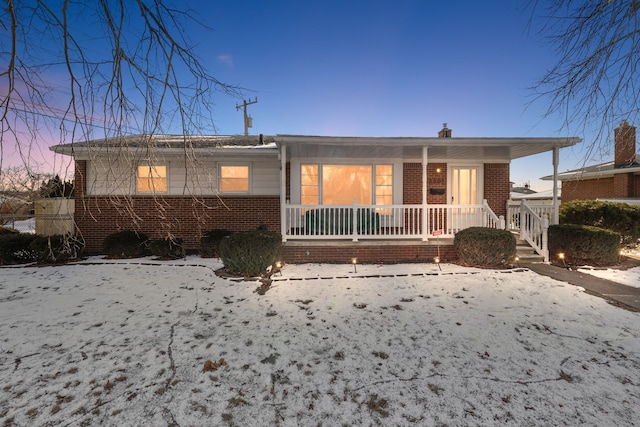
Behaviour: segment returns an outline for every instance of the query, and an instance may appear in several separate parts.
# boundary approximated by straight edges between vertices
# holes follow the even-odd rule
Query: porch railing
[[[460,230],[474,226],[481,226],[505,229],[505,221],[503,217],[496,216],[484,200],[483,204],[465,205],[387,205],[304,205],[285,204],[282,235],[285,241],[289,239],[302,240],[348,239],[355,241],[362,239],[419,239],[426,240],[435,233],[443,237],[452,237]]]
[[[549,218],[552,216],[553,208],[547,205],[536,205],[524,200],[520,202],[508,202],[507,206],[508,220],[508,228],[513,231],[519,231],[521,239],[529,243],[534,250],[544,258],[544,262],[549,262],[548,238]]]

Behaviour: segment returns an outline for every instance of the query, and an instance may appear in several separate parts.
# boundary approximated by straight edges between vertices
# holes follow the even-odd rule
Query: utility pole
[[[256,96],[255,100],[251,101],[244,100],[242,105],[237,104],[236,107],[237,111],[238,110],[243,107],[244,117],[244,131],[245,136],[248,136],[248,128],[252,128],[252,119],[251,117],[247,115],[247,106],[250,105],[254,104],[258,102],[258,98]]]

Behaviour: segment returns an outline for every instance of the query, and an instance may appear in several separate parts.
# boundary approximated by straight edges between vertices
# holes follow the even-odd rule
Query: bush
[[[220,242],[223,238],[232,234],[232,232],[227,230],[221,229],[213,229],[215,230],[206,231],[203,235],[200,240],[199,252],[202,257],[206,258],[219,257],[219,246]]]
[[[549,252],[552,259],[556,258],[559,253],[565,253],[565,262],[573,264],[591,264],[603,266],[617,263],[619,254],[620,242],[620,234],[616,232],[596,227],[568,224],[550,226],[548,232]]]
[[[35,256],[34,252],[30,247],[31,242],[36,238],[35,234],[14,232],[10,233],[4,233],[0,230],[0,265],[14,264],[29,263],[35,261]]]
[[[152,240],[149,245],[149,249],[151,253],[161,259],[173,259],[184,258],[186,255],[183,239],[174,239],[169,238],[165,239]]]
[[[35,236],[30,245],[30,247],[34,252],[35,261],[39,263],[61,263],[80,258],[84,248],[84,242],[71,235],[55,235],[51,236]]]
[[[139,233],[131,230],[124,230],[119,232],[108,235],[104,240],[102,246],[104,254],[109,258],[133,258],[145,256],[149,252],[148,247],[149,239],[147,235],[143,233]]]
[[[620,234],[624,246],[636,247],[640,238],[640,206],[632,206],[625,203],[606,202],[589,200],[587,201],[574,201],[561,204],[559,214],[560,224],[570,224],[591,226],[610,230]]]
[[[13,234],[18,234],[19,232],[13,229],[0,226],[0,235]]]
[[[483,267],[503,267],[510,266],[516,254],[516,239],[509,231],[483,227],[472,227],[460,231],[455,235],[454,242],[454,248],[459,259],[462,264],[470,266]]]
[[[255,230],[235,233],[222,239],[219,246],[220,256],[225,268],[232,273],[244,276],[259,276],[266,273],[268,267],[273,265],[277,261],[281,254],[282,239],[280,234],[264,230]]]

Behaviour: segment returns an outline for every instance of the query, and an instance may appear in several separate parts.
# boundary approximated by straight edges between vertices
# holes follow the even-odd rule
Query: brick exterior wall
[[[484,164],[484,197],[495,214],[499,216],[503,215],[506,216],[506,202],[510,197],[510,187],[509,183],[510,173],[510,165],[506,163],[498,163],[494,164]]]
[[[562,203],[569,202],[575,200],[593,200],[599,198],[625,198],[630,197],[635,198],[640,197],[640,176],[627,173],[620,173],[611,177],[570,181],[563,181],[562,186]]]
[[[157,198],[146,196],[118,197],[100,196],[84,196],[86,189],[86,161],[78,160],[75,167],[76,207],[75,219],[78,231],[85,240],[87,253],[100,253],[103,240],[107,235],[122,230],[131,229],[146,233],[150,238],[165,238],[168,234],[184,239],[187,249],[197,249],[202,232],[216,228],[234,231],[242,231],[264,226],[273,231],[280,232],[280,201],[278,196],[209,197],[195,199],[190,197],[166,196]],[[361,242],[351,247],[339,246],[285,246],[284,260],[291,263],[308,262],[344,262],[355,256],[362,262],[422,262],[432,260],[437,254],[437,247],[423,244],[409,245],[370,245]],[[505,203],[509,194],[509,170],[507,164],[485,165],[485,195],[495,213],[504,214]],[[422,165],[418,163],[404,163],[403,168],[403,204],[420,204],[422,200]],[[434,164],[427,165],[427,180],[428,188],[446,189],[447,164]],[[429,204],[443,204],[447,202],[445,194],[432,194],[428,191],[427,200]],[[451,246],[441,245],[440,250],[442,260],[455,259],[455,254]],[[290,168],[287,163],[287,197],[290,192],[289,184]]]
[[[422,204],[422,165],[419,163],[405,163],[403,166],[403,204]],[[430,190],[427,193],[427,203],[432,204],[446,204],[446,190],[447,184],[446,180],[447,174],[447,165],[443,163],[429,163],[427,166],[427,189],[441,189],[445,190],[445,194],[431,194]]]
[[[636,152],[636,129],[634,126],[630,126],[626,121],[623,121],[618,128],[614,129],[614,163],[616,166],[629,164],[635,160]]]
[[[283,250],[283,261],[290,264],[307,263],[341,263],[350,264],[352,258],[356,257],[359,263],[397,263],[430,262],[438,255],[438,247],[434,245],[419,244],[411,245],[378,245],[363,243],[349,245],[322,246],[312,245],[284,245]],[[458,259],[451,244],[442,244],[439,249],[440,258],[443,262]]]
[[[242,231],[264,226],[273,231],[280,232],[280,201],[278,196],[244,197],[213,197],[199,198],[166,196],[157,198],[146,196],[120,197],[96,196],[84,197],[86,165],[86,161],[77,161],[75,170],[76,196],[76,206],[75,219],[77,228],[84,239],[87,253],[100,253],[104,237],[118,231],[128,229],[143,232],[151,238],[165,238],[168,234],[184,239],[187,249],[197,249],[202,232],[214,229],[226,229],[232,231]]]

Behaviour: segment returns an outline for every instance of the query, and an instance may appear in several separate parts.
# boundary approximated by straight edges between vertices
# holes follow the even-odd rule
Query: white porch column
[[[280,168],[281,173],[280,176],[280,209],[281,231],[282,241],[286,243],[287,221],[287,207],[286,180],[286,145],[282,144],[280,147],[280,159],[281,163]]]
[[[427,197],[427,176],[428,154],[428,147],[424,146],[422,150],[422,241],[428,241],[428,235],[429,225],[428,221],[429,215],[428,216]]]
[[[558,191],[558,176],[559,154],[559,147],[554,147],[553,150],[553,191],[553,213],[552,224],[557,225],[559,222],[559,214]]]

